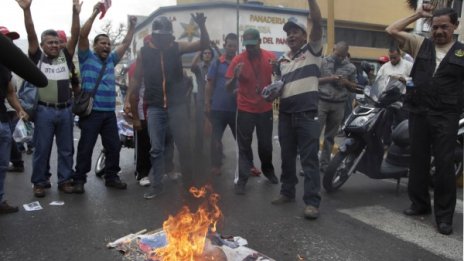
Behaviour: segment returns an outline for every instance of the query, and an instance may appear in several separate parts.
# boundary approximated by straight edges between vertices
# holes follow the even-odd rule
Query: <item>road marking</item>
[[[458,236],[446,236],[439,234],[436,230],[435,226],[390,210],[381,206],[370,206],[366,207],[362,207],[349,209],[342,209],[337,211],[348,215],[355,219],[395,236],[405,241],[412,243],[437,255],[456,260],[462,260],[462,250],[463,252],[462,237],[458,240]]]

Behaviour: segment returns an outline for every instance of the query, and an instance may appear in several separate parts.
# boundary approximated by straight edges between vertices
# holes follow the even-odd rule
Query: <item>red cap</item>
[[[150,43],[152,40],[152,35],[150,34],[146,36],[143,38],[143,43],[146,44]]]
[[[383,64],[389,62],[389,57],[387,56],[382,56],[378,58],[379,63]]]
[[[16,32],[10,32],[7,27],[3,26],[0,26],[0,33],[1,33],[5,36],[10,38],[12,40],[18,39],[20,37],[18,33]]]
[[[58,37],[62,42],[67,43],[67,38],[66,33],[62,30],[57,30]]]

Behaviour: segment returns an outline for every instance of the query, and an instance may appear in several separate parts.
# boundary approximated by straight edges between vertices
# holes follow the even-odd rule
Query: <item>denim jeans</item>
[[[300,155],[300,160],[304,174],[304,187],[303,200],[306,205],[319,206],[321,200],[320,191],[320,180],[318,156],[319,145],[320,125],[316,118],[316,112],[286,113],[280,112],[279,117],[279,138],[281,149],[282,168],[281,181],[282,185],[280,194],[290,198],[295,198],[295,187],[298,182],[296,171],[296,159],[298,152]]]
[[[151,161],[150,150],[151,148],[149,135],[146,121],[142,119],[142,130],[138,130],[135,135],[136,145],[136,170],[138,179],[145,177],[147,177],[151,168]],[[164,154],[165,160],[164,162],[165,166],[165,172],[167,173],[171,172],[175,170],[174,159],[174,140],[169,129],[166,134],[165,145],[165,150]]]
[[[0,122],[0,204],[3,200],[4,190],[4,182],[9,163],[10,153],[11,147],[10,149],[11,143],[11,133],[10,126],[8,122]]]
[[[92,154],[99,134],[106,154],[104,173],[105,180],[109,181],[119,179],[118,173],[120,170],[119,164],[121,144],[118,131],[116,115],[114,111],[109,112],[103,111],[92,111],[90,115],[84,118],[79,118],[79,126],[81,130],[81,134],[78,145],[75,170],[74,181],[78,182],[85,183],[87,179],[87,173],[91,170],[92,162]]]
[[[184,186],[187,187],[192,184],[192,171],[191,160],[192,154],[189,135],[188,120],[187,107],[185,103],[181,105],[173,106],[166,109],[154,106],[149,106],[147,112],[147,124],[151,145],[150,156],[151,154],[151,163],[152,167],[149,175],[151,183],[151,187],[154,189],[162,189],[163,186],[162,181],[163,174],[165,173],[165,152],[166,136],[169,129],[171,130],[173,138],[179,153],[179,157],[183,178]]]
[[[264,113],[251,113],[242,111],[238,111],[237,120],[237,138],[239,153],[239,169],[238,178],[235,182],[242,185],[246,184],[250,174],[250,170],[253,166],[252,138],[255,127],[256,127],[256,133],[258,141],[258,153],[261,163],[261,168],[265,177],[274,173],[274,168],[272,162],[272,141],[273,119],[273,113],[272,110]]]
[[[211,158],[212,166],[219,168],[222,166],[222,157],[223,153],[222,146],[222,138],[225,130],[227,126],[229,126],[235,139],[236,137],[236,112],[224,111],[211,111],[212,134],[211,137]]]
[[[73,155],[74,151],[73,142],[73,117],[70,106],[66,108],[60,109],[38,105],[36,112],[34,130],[34,144],[35,148],[33,156],[33,168],[31,182],[36,185],[43,186],[48,183],[49,163],[54,137],[56,138],[58,162],[57,170],[58,180],[58,184],[68,181],[72,178],[73,172]]]

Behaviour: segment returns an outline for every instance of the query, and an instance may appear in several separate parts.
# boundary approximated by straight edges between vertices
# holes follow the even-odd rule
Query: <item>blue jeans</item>
[[[36,112],[34,130],[34,135],[33,139],[35,148],[33,156],[33,168],[31,181],[34,185],[43,186],[49,182],[49,163],[54,137],[56,138],[58,162],[57,172],[58,178],[58,185],[68,181],[72,178],[73,172],[73,155],[74,151],[73,142],[73,116],[71,110],[71,106],[61,109],[38,105]]]
[[[296,171],[296,159],[298,152],[300,155],[300,159],[304,174],[304,187],[303,200],[306,205],[311,205],[315,207],[319,207],[321,199],[320,192],[320,180],[318,154],[319,146],[320,125],[316,118],[317,114],[316,112],[285,113],[279,112],[279,138],[281,149],[282,169],[281,180],[282,184],[280,193],[285,196],[291,198],[295,198],[295,187],[298,182]]]
[[[78,144],[74,181],[80,183],[85,183],[87,180],[87,173],[91,170],[92,162],[92,154],[99,134],[106,154],[104,173],[105,180],[110,181],[119,179],[118,173],[120,170],[119,164],[121,144],[118,131],[116,115],[114,111],[109,112],[99,111],[92,111],[89,116],[79,119],[79,126],[81,130],[81,135]]]
[[[147,124],[151,145],[150,155],[152,168],[149,175],[151,183],[151,187],[154,189],[160,189],[163,187],[162,178],[165,171],[164,164],[166,135],[169,128],[170,129],[175,143],[179,152],[179,156],[184,185],[187,187],[192,184],[192,171],[191,160],[192,154],[189,137],[189,129],[186,125],[188,122],[187,106],[184,104],[176,106],[170,107],[168,109],[152,106],[148,107],[147,114]]]
[[[8,122],[0,122],[0,204],[3,200],[4,188],[4,182],[9,163],[10,154],[11,146],[11,133],[10,126]]]

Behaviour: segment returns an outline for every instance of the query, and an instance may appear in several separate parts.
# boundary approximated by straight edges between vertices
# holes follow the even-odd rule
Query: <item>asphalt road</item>
[[[218,229],[221,234],[240,236],[248,240],[249,246],[279,261],[289,261],[298,260],[298,255],[307,260],[367,260],[462,260],[463,238],[462,189],[458,190],[458,201],[454,224],[454,232],[450,237],[437,234],[432,216],[417,218],[406,217],[400,212],[409,205],[405,183],[403,179],[400,194],[396,195],[395,182],[372,180],[362,175],[354,175],[337,193],[329,195],[322,191],[321,217],[315,221],[305,220],[302,215],[304,205],[301,199],[302,185],[297,186],[297,202],[281,206],[274,206],[269,203],[279,192],[279,186],[270,184],[264,177],[251,178],[245,196],[238,196],[233,193],[233,182],[236,158],[235,146],[229,131],[224,139],[225,163],[222,176],[210,177],[205,166],[202,176],[197,179],[203,182],[210,182],[221,197],[220,206],[225,216]],[[55,182],[45,198],[40,199],[34,198],[30,184],[31,155],[24,155],[26,169],[24,173],[7,173],[5,199],[11,203],[19,205],[39,200],[44,210],[28,212],[21,208],[19,213],[0,216],[0,261],[19,260],[123,260],[122,255],[105,247],[107,243],[127,234],[146,229],[150,230],[160,228],[168,215],[176,213],[183,203],[179,195],[181,183],[166,179],[164,194],[158,198],[150,200],[143,199],[143,193],[147,190],[137,185],[134,175],[133,149],[124,148],[121,152],[122,179],[129,183],[126,192],[105,188],[104,182],[91,173],[83,195],[67,195],[58,191]],[[280,171],[280,147],[274,143],[274,162],[278,175]],[[54,148],[50,162],[54,181],[56,182],[56,153]],[[64,201],[64,206],[50,206],[51,201]],[[195,152],[196,162],[202,166],[201,153]],[[98,144],[93,156],[94,162],[101,148]],[[76,127],[75,136],[76,144],[80,134]],[[259,166],[258,156],[255,156],[255,164]]]

